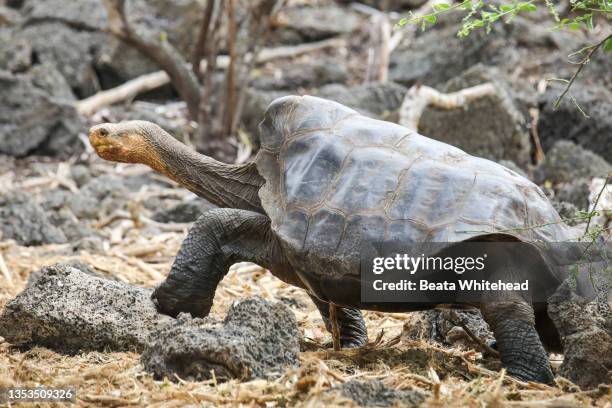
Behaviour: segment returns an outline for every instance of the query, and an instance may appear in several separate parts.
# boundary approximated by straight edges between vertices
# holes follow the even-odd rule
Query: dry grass
[[[586,393],[564,379],[559,379],[556,387],[516,381],[501,372],[487,369],[496,363],[483,361],[479,352],[468,349],[447,349],[421,341],[401,341],[402,326],[409,321],[409,315],[366,312],[365,317],[373,343],[364,349],[335,352],[322,347],[330,338],[317,311],[302,291],[286,285],[255,265],[242,263],[232,269],[218,290],[212,314],[222,318],[234,298],[256,294],[271,300],[290,300],[304,337],[303,343],[309,351],[301,353],[301,365],[275,380],[233,381],[218,384],[214,381],[193,383],[177,378],[160,382],[144,371],[136,353],[90,352],[74,356],[61,355],[42,347],[20,352],[4,342],[0,344],[0,387],[17,386],[76,387],[79,406],[283,406],[352,406],[353,402],[327,390],[351,379],[377,379],[394,388],[420,390],[430,395],[423,406],[515,406],[560,407],[585,406],[612,407],[612,396],[608,388]],[[187,225],[166,225],[161,234],[148,235],[142,227],[151,223],[145,210],[139,210],[138,202],[148,195],[135,193],[131,209],[104,217],[95,223],[108,242],[108,249],[103,255],[84,252],[68,255],[67,245],[50,245],[38,247],[22,247],[11,241],[0,241],[0,308],[24,288],[29,274],[43,266],[76,258],[89,262],[96,269],[126,282],[150,287],[164,278],[187,230]],[[36,180],[25,173],[0,175],[4,183],[36,193],[49,185],[49,180]],[[59,185],[72,186],[65,170],[46,176]],[[117,167],[96,165],[100,172],[117,171]],[[119,167],[120,170],[141,171],[139,167]],[[148,189],[148,194],[155,194],[155,188]],[[174,194],[181,195],[183,190],[174,190]]]

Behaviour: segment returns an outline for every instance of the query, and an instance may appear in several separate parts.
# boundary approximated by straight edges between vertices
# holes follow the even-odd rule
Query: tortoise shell
[[[552,242],[568,240],[569,230],[538,186],[511,170],[491,161],[472,156],[453,146],[425,137],[399,125],[366,117],[347,107],[331,101],[309,96],[289,96],[275,100],[269,107],[260,126],[261,149],[256,160],[257,168],[266,181],[259,193],[263,206],[293,265],[304,271],[299,275],[333,275],[337,279],[359,276],[359,252],[365,243],[394,241],[406,243],[421,242],[458,242],[497,232],[525,242]]]

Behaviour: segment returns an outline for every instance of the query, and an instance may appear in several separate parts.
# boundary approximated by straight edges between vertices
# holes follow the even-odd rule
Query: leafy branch
[[[397,29],[413,23],[424,29],[436,23],[440,15],[452,12],[463,12],[462,25],[457,34],[460,37],[467,37],[475,30],[484,27],[488,34],[495,23],[501,21],[509,24],[518,14],[537,11],[539,6],[544,6],[556,24],[550,29],[557,30],[562,29],[577,30],[583,28],[589,30],[594,28],[594,15],[601,15],[608,20],[612,15],[612,2],[608,0],[570,0],[571,10],[573,17],[561,18],[556,9],[555,3],[551,0],[528,0],[524,1],[510,0],[493,4],[483,1],[464,0],[453,4],[445,2],[434,3],[431,7],[431,12],[417,16],[410,13],[408,17],[398,20]],[[566,82],[566,86],[555,101],[554,108],[557,109],[561,102],[568,94],[570,89],[584,67],[601,47],[605,53],[612,51],[612,33],[609,33],[605,38],[574,53],[570,54],[569,58],[588,51],[587,55],[580,61],[576,63],[579,67],[569,80],[556,80]],[[577,103],[574,97],[570,94],[569,96],[580,111],[587,116]]]
[[[608,42],[612,39],[612,33],[606,37],[599,42],[593,45],[584,48],[570,55],[570,57],[581,53],[587,50],[590,50],[586,56],[578,64],[579,66],[572,77],[567,83],[566,87],[562,92],[557,98],[554,104],[554,109],[558,108],[562,100],[569,91],[574,82],[584,67],[591,59],[594,53],[603,45]]]

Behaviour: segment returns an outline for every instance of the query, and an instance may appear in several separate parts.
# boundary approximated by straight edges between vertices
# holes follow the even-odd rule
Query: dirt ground
[[[372,344],[362,349],[336,352],[325,348],[330,338],[316,309],[302,290],[286,285],[254,264],[240,264],[234,266],[218,289],[212,313],[215,317],[223,317],[234,299],[254,295],[288,304],[296,315],[303,337],[299,368],[289,370],[279,379],[217,383],[214,379],[206,382],[189,382],[177,377],[156,382],[143,368],[136,353],[88,352],[73,356],[61,355],[45,348],[17,350],[0,338],[0,387],[76,387],[78,406],[149,406],[153,407],[198,406],[306,406],[356,406],[355,402],[330,389],[351,380],[380,380],[384,385],[400,390],[416,390],[428,394],[423,406],[488,406],[562,407],[585,406],[612,407],[612,393],[609,387],[585,392],[566,380],[558,377],[556,387],[520,382],[506,376],[496,360],[484,360],[478,349],[446,348],[423,341],[407,340],[401,337],[403,326],[411,323],[409,314],[388,314],[364,312]],[[153,196],[186,197],[187,191],[172,186],[146,185],[130,197],[127,211],[121,209],[90,223],[104,239],[104,251],[95,254],[84,250],[72,252],[70,244],[23,247],[10,240],[0,241],[0,309],[25,287],[29,275],[43,266],[75,259],[84,260],[99,272],[132,284],[150,287],[164,279],[190,224],[160,224],[150,220],[148,211],[139,204]],[[0,185],[25,191],[35,195],[53,188],[70,188],[72,180],[61,171],[73,164],[67,163],[50,163],[48,167],[58,171],[35,175],[25,162],[0,175]],[[108,164],[92,157],[87,159],[93,176],[104,174],[149,174],[149,170],[141,166]],[[557,357],[552,363],[556,368],[560,362]]]

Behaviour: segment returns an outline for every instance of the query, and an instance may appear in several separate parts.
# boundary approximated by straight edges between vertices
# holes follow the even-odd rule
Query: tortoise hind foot
[[[500,353],[502,364],[506,369],[509,375],[523,381],[533,381],[548,384],[554,384],[554,376],[551,369],[547,354],[540,340],[534,325],[524,320],[514,319],[506,319],[497,323],[494,332],[497,343],[497,347]]]
[[[358,309],[342,307],[336,306],[336,317],[338,325],[340,344],[341,348],[356,348],[364,346],[368,343],[367,329],[363,319],[362,312]],[[330,318],[330,308],[328,303],[317,298],[311,294],[311,299],[318,309],[321,315],[328,332],[332,333],[332,324]]]

